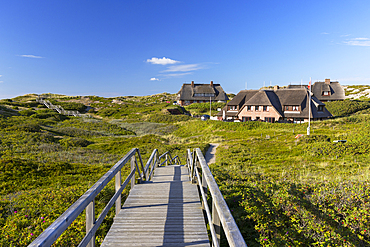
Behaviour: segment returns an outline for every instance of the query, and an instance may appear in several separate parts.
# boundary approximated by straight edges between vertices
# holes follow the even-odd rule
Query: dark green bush
[[[302,140],[306,143],[321,142],[330,142],[330,138],[326,135],[308,135],[310,136],[304,136],[306,137]]]
[[[62,146],[69,147],[85,147],[91,144],[92,143],[82,138],[76,137],[70,138],[72,137],[66,137],[68,138],[64,138],[59,141]]]
[[[336,117],[342,116],[346,116],[357,112],[363,110],[370,108],[370,103],[369,101],[365,101],[351,100],[347,99],[343,101],[339,101],[325,102],[325,103],[327,110],[334,116],[338,116]]]
[[[163,123],[173,123],[183,121],[187,121],[191,119],[192,119],[192,117],[185,115],[152,115],[146,120],[150,122]]]
[[[30,116],[34,114],[36,114],[36,112],[32,110],[28,109],[26,110],[19,111],[20,114],[24,116]]]

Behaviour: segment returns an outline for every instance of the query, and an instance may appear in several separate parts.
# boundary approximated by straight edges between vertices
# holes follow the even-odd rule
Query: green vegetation
[[[162,153],[167,150],[178,155],[184,164],[186,149],[199,147],[205,152],[211,142],[221,143],[216,152],[217,162],[210,167],[249,247],[251,246],[370,246],[369,224],[370,212],[370,128],[367,101],[328,102],[326,107],[338,117],[325,121],[313,122],[311,126],[311,136],[299,136],[306,133],[307,124],[286,124],[258,122],[233,123],[214,121],[202,121],[183,115],[170,115],[166,109],[172,106],[174,95],[164,93],[154,96],[107,98],[93,96],[75,97],[52,95],[58,102],[71,101],[93,107],[92,118],[78,118],[63,116],[49,109],[41,109],[38,104],[24,104],[33,102],[35,95],[26,95],[0,102],[0,246],[24,246],[30,243],[88,189],[128,151],[134,147],[139,147],[145,162],[155,147]],[[84,215],[81,215],[58,240],[54,246],[75,246],[82,238],[85,230]],[[97,213],[101,211],[114,192],[114,185],[110,184],[96,199]],[[96,242],[99,246],[113,219],[115,210],[111,210],[98,233]],[[209,103],[189,105],[186,110],[200,115],[209,113]],[[333,140],[347,140],[347,143],[334,143]],[[126,166],[123,170],[124,177],[129,172]],[[123,194],[124,199],[127,195],[127,189]]]
[[[341,117],[342,116],[347,116],[351,114],[355,113],[359,111],[365,110],[370,108],[370,103],[369,101],[349,100],[347,99],[343,101],[326,102],[325,104],[327,109],[331,112],[333,116]]]
[[[186,106],[185,109],[191,113],[193,115],[202,115],[206,114],[209,115],[210,113],[210,103],[193,103],[193,104]],[[221,109],[227,104],[225,103],[212,103],[211,106],[212,114],[213,116],[217,114],[219,112],[217,111],[219,108]]]

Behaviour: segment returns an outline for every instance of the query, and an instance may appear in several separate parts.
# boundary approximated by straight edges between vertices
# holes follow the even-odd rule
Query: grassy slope
[[[1,230],[0,245],[7,246],[12,243],[16,246],[23,246],[29,243],[55,219],[125,153],[133,147],[139,147],[146,160],[152,149],[159,147],[161,152],[170,150],[184,158],[186,148],[200,147],[206,149],[209,142],[217,142],[221,144],[217,150],[217,162],[211,168],[249,246],[275,246],[340,245],[357,246],[369,244],[368,224],[369,214],[369,137],[368,115],[364,112],[323,122],[313,122],[312,127],[314,138],[296,138],[297,134],[305,134],[307,125],[274,124],[254,122],[242,123],[205,122],[178,117],[164,115],[162,110],[171,104],[165,103],[171,97],[164,94],[159,96],[133,97],[120,98],[118,103],[112,103],[113,99],[93,98],[91,106],[95,107],[95,116],[101,116],[104,120],[82,120],[66,118],[52,112],[36,110],[41,106],[28,105],[32,97],[20,97],[11,102],[0,102],[10,112],[7,116],[20,114],[27,109],[26,116],[14,117],[0,120],[1,137],[0,156],[2,189],[0,197]],[[57,245],[75,245],[84,229],[83,216],[61,237]],[[97,198],[97,208],[101,209],[113,192],[113,184]],[[114,216],[112,211],[99,233],[97,242],[100,242]],[[347,144],[333,144],[335,139],[347,139]],[[74,97],[58,96],[58,100],[69,100]],[[110,116],[105,109],[117,109]],[[160,123],[148,122],[151,118]]]

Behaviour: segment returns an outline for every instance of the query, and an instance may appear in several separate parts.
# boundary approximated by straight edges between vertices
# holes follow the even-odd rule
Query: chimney
[[[277,91],[279,88],[279,86],[277,85],[274,86],[274,91]]]
[[[325,79],[325,84],[330,84],[330,79]]]
[[[194,87],[194,81],[191,82],[191,87]]]
[[[213,81],[211,81],[210,84],[213,88]]]

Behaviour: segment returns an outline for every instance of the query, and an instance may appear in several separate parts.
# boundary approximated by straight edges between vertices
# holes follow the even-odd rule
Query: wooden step
[[[142,183],[134,186],[124,204],[119,214],[115,217],[114,222],[109,231],[101,246],[103,247],[112,246],[172,246],[176,247],[185,246],[197,247],[210,246],[206,227],[199,197],[197,186],[190,182],[187,168],[183,166],[168,166],[156,168],[152,181]]]

